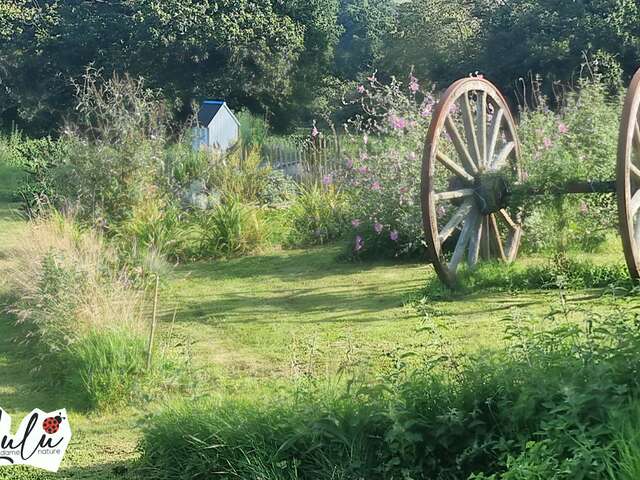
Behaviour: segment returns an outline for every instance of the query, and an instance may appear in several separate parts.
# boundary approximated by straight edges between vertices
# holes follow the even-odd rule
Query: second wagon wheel
[[[619,135],[616,180],[616,190],[618,205],[620,232],[626,261],[631,277],[635,279],[640,278],[640,254],[638,247],[640,240],[640,129],[638,117],[640,106],[640,69],[635,75],[629,88],[624,106]]]
[[[464,260],[471,269],[482,259],[496,258],[505,261],[514,261],[518,251],[522,230],[517,212],[510,209],[507,204],[510,186],[521,181],[520,150],[514,121],[505,99],[493,84],[481,78],[466,78],[457,81],[449,87],[438,104],[430,125],[423,155],[421,194],[423,222],[427,247],[438,276],[448,286],[455,288],[460,265]]]

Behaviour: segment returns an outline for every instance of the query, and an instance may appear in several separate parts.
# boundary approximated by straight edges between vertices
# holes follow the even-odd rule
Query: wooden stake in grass
[[[157,307],[158,303],[159,283],[159,275],[156,274],[156,279],[154,297],[153,309],[152,316],[150,333],[148,346],[147,359],[147,370],[151,369],[152,353],[155,333],[156,325]]]

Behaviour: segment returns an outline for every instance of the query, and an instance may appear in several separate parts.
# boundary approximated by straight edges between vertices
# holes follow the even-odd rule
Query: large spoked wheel
[[[520,148],[513,118],[505,100],[495,86],[484,79],[466,78],[458,81],[448,88],[437,107],[430,125],[423,155],[421,194],[423,222],[427,247],[438,276],[448,286],[455,287],[460,266],[463,261],[472,269],[481,259],[495,258],[509,262],[514,260],[518,252],[522,231],[519,214],[508,207],[509,186],[521,182]]]
[[[626,262],[632,279],[640,279],[640,255],[638,249],[638,245],[640,241],[640,129],[638,117],[640,105],[640,69],[635,75],[629,88],[625,102],[619,136],[616,179],[616,183],[620,230]]]

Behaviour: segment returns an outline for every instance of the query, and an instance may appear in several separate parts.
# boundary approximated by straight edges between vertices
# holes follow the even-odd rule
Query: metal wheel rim
[[[640,279],[640,255],[638,249],[638,244],[640,240],[640,127],[638,121],[638,115],[640,107],[640,69],[634,76],[626,96],[622,117],[619,135],[616,180],[616,192],[617,196],[620,231],[625,259],[632,279]]]

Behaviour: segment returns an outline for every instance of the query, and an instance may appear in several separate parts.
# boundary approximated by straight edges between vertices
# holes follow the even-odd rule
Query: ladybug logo
[[[61,415],[58,415],[54,417],[49,417],[45,419],[42,425],[43,430],[48,434],[52,435],[59,431],[60,425],[67,417],[61,417]]]

